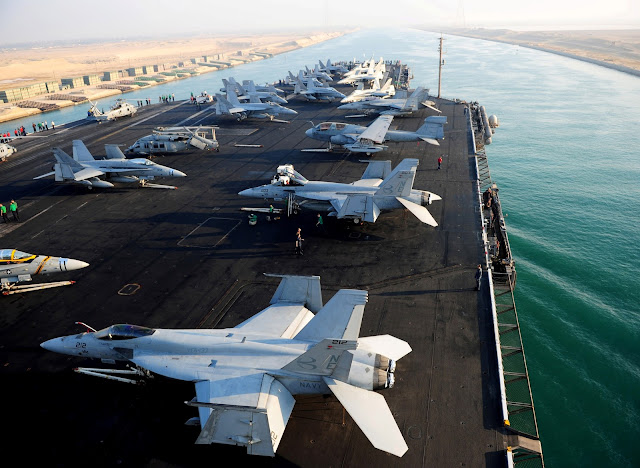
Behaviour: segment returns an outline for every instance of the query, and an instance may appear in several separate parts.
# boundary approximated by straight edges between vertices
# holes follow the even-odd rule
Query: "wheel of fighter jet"
[[[354,223],[355,224],[360,224],[361,221],[360,218],[355,218],[353,219]]]
[[[221,151],[219,149],[219,147],[214,150],[217,152]]]

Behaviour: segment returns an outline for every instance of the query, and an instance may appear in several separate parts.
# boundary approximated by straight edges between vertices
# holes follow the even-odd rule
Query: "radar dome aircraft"
[[[212,150],[219,151],[219,145],[215,135],[215,127],[160,127],[155,129],[152,134],[138,139],[135,143],[124,151],[128,153],[141,154],[163,154],[180,152],[185,151],[193,147],[203,150]]]
[[[55,174],[55,181],[79,184],[91,189],[95,187],[100,188],[114,188],[113,182],[126,183],[139,183],[141,187],[173,189],[178,188],[174,186],[147,183],[149,180],[153,180],[157,177],[186,177],[185,173],[168,167],[157,164],[147,159],[127,159],[117,145],[105,145],[106,159],[95,160],[81,140],[73,140],[73,158],[59,148],[52,149],[57,162],[53,167],[53,171],[34,178],[39,179]],[[99,176],[105,176],[107,180],[100,179]]]
[[[435,227],[438,223],[424,206],[435,200],[441,200],[441,197],[433,193],[412,188],[418,164],[418,159],[403,159],[392,172],[390,161],[370,161],[361,179],[350,184],[319,181],[309,181],[300,174],[290,164],[277,167],[277,172],[270,184],[247,189],[238,193],[242,196],[278,200],[287,200],[290,211],[294,206],[304,209],[325,212],[340,219],[352,219],[356,224],[362,221],[374,223],[382,211],[406,208],[422,222]]]
[[[90,118],[92,118],[100,123],[107,121],[115,120],[120,117],[131,116],[135,115],[137,111],[136,107],[131,104],[124,99],[121,98],[116,100],[116,102],[108,111],[104,112],[98,109],[96,104],[92,104],[92,106],[88,112]]]
[[[124,324],[114,325],[99,331],[87,326],[87,332],[53,339],[40,344],[46,350],[79,357],[101,359],[106,362],[129,361],[138,367],[130,370],[78,368],[76,372],[132,383],[138,381],[116,375],[143,376],[150,372],[174,379],[195,382],[196,397],[186,404],[198,409],[199,417],[188,421],[202,426],[196,444],[215,443],[244,446],[250,455],[275,456],[295,402],[293,394],[334,394],[374,447],[400,457],[409,449],[384,397],[374,390],[394,387],[396,362],[412,350],[405,341],[388,335],[359,337],[368,292],[363,290],[341,289],[324,305],[319,276],[266,275],[282,278],[267,308],[231,329],[156,329]]]
[[[8,144],[4,143],[0,143],[0,161],[5,161],[7,157],[8,157],[17,152],[16,148]]]
[[[45,289],[74,284],[76,281],[64,281],[25,285],[17,285],[17,283],[32,281],[33,277],[37,275],[71,271],[87,267],[88,263],[78,260],[66,258],[31,254],[14,249],[0,249],[0,289],[3,295],[7,295]]]

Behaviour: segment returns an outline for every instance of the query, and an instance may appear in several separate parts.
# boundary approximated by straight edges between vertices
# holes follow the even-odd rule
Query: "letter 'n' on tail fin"
[[[418,159],[404,159],[398,164],[387,178],[383,181],[375,195],[401,197],[405,197],[409,195],[411,191],[415,177],[418,163]]]

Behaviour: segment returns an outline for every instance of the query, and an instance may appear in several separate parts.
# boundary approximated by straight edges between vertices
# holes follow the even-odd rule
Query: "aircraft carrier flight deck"
[[[299,113],[287,123],[214,115],[212,103],[198,108],[187,100],[141,107],[135,116],[104,123],[76,122],[11,143],[20,150],[0,166],[0,201],[18,200],[22,221],[0,225],[1,247],[80,259],[91,266],[63,276],[78,283],[71,286],[0,297],[0,346],[5,453],[58,466],[203,466],[232,462],[258,466],[349,467],[354,466],[383,467],[506,466],[505,453],[508,443],[500,410],[500,387],[487,280],[477,292],[474,275],[484,256],[475,159],[472,148],[467,104],[433,98],[447,120],[441,146],[419,143],[388,143],[389,149],[370,157],[336,149],[330,152],[301,152],[327,146],[304,135],[313,122],[334,121],[367,124],[376,117],[347,118],[334,104],[306,102],[296,96],[288,105]],[[183,424],[197,412],[183,403],[194,398],[194,384],[157,377],[140,387],[73,373],[76,366],[97,367],[100,363],[51,353],[38,346],[47,339],[83,331],[74,322],[81,321],[97,329],[119,322],[162,328],[221,328],[234,326],[267,306],[279,281],[262,273],[320,275],[326,301],[340,288],[365,289],[369,293],[360,336],[390,334],[409,343],[413,351],[397,363],[395,388],[382,391],[410,449],[401,459],[374,448],[334,396],[299,396],[275,458],[247,456],[245,447],[194,445],[200,429]],[[414,188],[434,192],[443,198],[427,207],[439,224],[436,228],[421,223],[405,209],[381,214],[375,224],[360,225],[325,216],[326,233],[316,227],[316,212],[302,210],[298,215],[267,221],[265,213],[258,213],[257,225],[250,225],[244,207],[269,207],[269,202],[237,196],[245,188],[269,183],[279,165],[290,163],[307,179],[349,182],[360,179],[368,159],[391,160],[393,167],[404,158],[419,158]],[[88,190],[78,185],[56,185],[52,179],[32,179],[51,170],[54,160],[51,147],[59,147],[71,155],[71,140],[81,139],[96,158],[104,154],[105,143],[129,145],[158,126],[216,125],[220,152],[192,150],[179,154],[154,157],[154,161],[187,173],[187,177],[168,181],[178,190],[162,190],[123,184],[111,189]],[[393,119],[391,128],[415,131],[433,110],[424,108],[410,117]],[[296,228],[301,227],[305,255],[294,255]],[[440,171],[436,159],[444,157]]]

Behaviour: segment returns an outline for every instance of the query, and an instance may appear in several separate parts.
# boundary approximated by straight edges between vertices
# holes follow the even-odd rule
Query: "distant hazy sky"
[[[35,0],[19,2],[0,0],[0,46],[13,43],[47,40],[119,39],[129,37],[219,33],[274,31],[297,29],[382,26],[406,26],[427,25],[431,27],[477,27],[522,29],[571,29],[640,28],[640,0],[344,0],[72,0]]]

